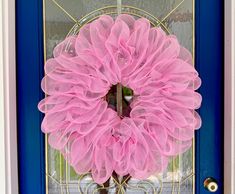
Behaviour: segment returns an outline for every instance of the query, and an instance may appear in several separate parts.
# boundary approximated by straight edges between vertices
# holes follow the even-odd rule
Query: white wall
[[[17,161],[17,152],[16,129],[16,98],[15,75],[15,14],[14,10],[15,6],[15,0],[1,0],[0,3],[0,194],[18,194],[18,184]]]

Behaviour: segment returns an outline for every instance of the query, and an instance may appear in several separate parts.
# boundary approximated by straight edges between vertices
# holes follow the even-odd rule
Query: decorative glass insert
[[[194,54],[194,0],[116,0],[118,1],[110,0],[44,0],[44,28],[45,60],[52,56],[53,48],[67,36],[78,32],[81,26],[92,21],[102,15],[107,14],[115,17],[119,13],[126,13],[132,15],[137,18],[142,17],[148,18],[153,26],[159,26],[169,34],[176,35],[181,44]],[[134,193],[138,194],[151,193],[161,193],[165,194],[169,193],[194,194],[194,142],[191,149],[185,153],[171,159],[168,168],[164,173],[153,175],[146,180],[137,180],[127,176],[121,178],[115,175],[106,183],[102,185],[98,185],[94,182],[89,174],[81,175],[76,174],[71,166],[70,167],[59,152],[51,148],[46,141],[46,190],[47,194],[72,194],[83,193],[87,194],[94,193],[115,193],[119,194],[126,193]],[[130,98],[133,92],[124,87],[123,91],[125,100]]]

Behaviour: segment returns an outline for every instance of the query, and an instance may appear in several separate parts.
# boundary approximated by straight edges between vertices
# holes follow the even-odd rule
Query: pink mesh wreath
[[[49,143],[52,147],[61,151],[69,162],[79,174],[91,172],[94,180],[98,183],[103,183],[108,180],[114,170],[119,175],[123,176],[128,174],[136,179],[144,179],[155,173],[163,171],[167,166],[169,157],[178,155],[190,148],[195,129],[200,128],[201,120],[195,109],[199,108],[201,101],[201,95],[194,91],[200,86],[201,82],[197,72],[193,67],[191,54],[179,44],[175,36],[168,35],[160,28],[151,28],[149,21],[143,18],[136,20],[131,15],[120,15],[114,20],[109,16],[105,15],[82,27],[78,35],[67,38],[54,49],[54,58],[49,59],[45,65],[45,76],[42,81],[42,89],[48,96],[39,103],[38,107],[45,115],[42,125],[42,131],[49,134]],[[120,118],[115,110],[110,108],[104,98],[112,86],[119,83],[133,90],[134,96],[129,117]]]

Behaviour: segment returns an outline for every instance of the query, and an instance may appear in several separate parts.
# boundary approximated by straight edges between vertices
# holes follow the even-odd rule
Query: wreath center
[[[130,116],[131,109],[130,105],[133,99],[134,95],[134,93],[132,89],[124,86],[120,84],[116,84],[118,85],[112,85],[112,86],[109,90],[106,96],[105,97],[106,102],[107,100],[108,106],[108,107],[118,112],[119,117],[121,118]]]

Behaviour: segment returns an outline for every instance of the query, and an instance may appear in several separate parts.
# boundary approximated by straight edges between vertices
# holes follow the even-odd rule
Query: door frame
[[[0,45],[0,117],[0,143],[1,141],[0,150],[0,178],[1,176],[0,187],[2,192],[8,194],[18,194],[18,180],[17,157],[17,145],[16,134],[17,130],[16,125],[16,81],[15,70],[16,66],[15,59],[15,12],[13,11],[15,7],[15,0],[2,0],[0,4],[0,16],[0,40],[3,44]],[[235,63],[235,14],[231,11],[235,9],[235,4],[234,0],[226,0],[225,3],[225,75],[225,110],[224,151],[225,156],[224,159],[224,193],[235,193],[235,165],[234,161],[235,155],[235,134],[234,130],[235,126]]]
[[[0,3],[0,183],[1,193],[8,194],[18,194],[18,173],[17,150],[17,137],[16,104],[16,80],[15,71],[16,67],[15,46],[15,0],[2,0]]]
[[[225,76],[224,97],[225,101],[224,127],[224,193],[235,193],[235,11],[234,13],[235,7],[235,0],[226,0],[224,10],[225,8],[225,51],[224,49],[225,54],[224,67],[225,65],[224,78]]]

